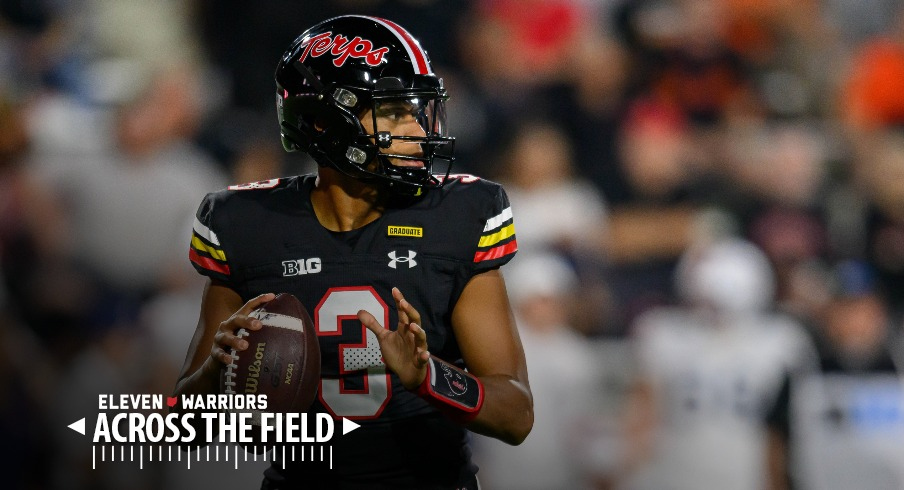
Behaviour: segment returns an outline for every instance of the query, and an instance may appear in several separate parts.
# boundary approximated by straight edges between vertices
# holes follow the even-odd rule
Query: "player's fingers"
[[[417,323],[421,323],[421,318],[419,313],[404,297],[398,288],[393,288],[392,292],[398,308],[401,323],[407,324],[412,322]],[[403,312],[404,314],[404,321],[403,318]]]
[[[357,316],[364,326],[374,333],[377,337],[379,339],[388,333],[373,315],[365,310],[359,310]]]
[[[404,335],[405,343],[413,347],[414,347],[414,334],[410,333],[408,333]]]
[[[400,326],[397,330],[399,334],[403,337],[406,343],[410,346],[412,350],[417,347],[418,340],[415,332],[413,328],[414,323],[408,323]]]
[[[248,316],[239,317],[240,323],[240,328],[243,328],[251,330],[258,330],[263,327],[263,323],[258,319],[254,317]]]
[[[414,334],[416,347],[420,349],[427,349],[427,342],[426,333],[417,323],[413,322],[410,325],[410,331]]]
[[[247,330],[259,330],[264,325],[256,318],[237,313],[220,324],[219,331],[233,333],[243,328]]]
[[[234,335],[228,332],[220,331],[214,336],[215,343],[223,348],[235,349],[237,351],[242,351],[248,348],[248,342],[238,335]]]
[[[276,295],[273,293],[266,293],[251,299],[247,302],[239,309],[237,313],[243,315],[247,315],[260,306],[266,303],[275,299]]]
[[[231,356],[223,349],[217,345],[215,343],[211,350],[211,357],[215,360],[221,363],[226,365],[231,364],[233,360]]]
[[[418,368],[425,366],[430,355],[426,339],[426,332],[420,326],[415,323],[410,323],[401,330],[405,333],[404,337],[413,354],[413,363]]]
[[[404,297],[403,295],[398,287],[393,287],[391,291],[393,297],[396,302],[397,307],[398,306],[400,302]]]
[[[416,364],[418,368],[422,367],[426,365],[431,355],[429,351],[425,350],[418,349],[416,356]]]
[[[262,328],[263,324],[259,319],[251,317],[248,317],[247,327],[244,327],[253,330],[258,330]]]
[[[398,310],[399,321],[398,322],[398,327],[401,328],[409,323],[410,321],[407,315],[404,311],[400,310]]]
[[[421,318],[419,313],[407,300],[403,300],[401,305],[407,315],[408,323],[415,323],[419,324],[421,322]]]
[[[404,299],[403,295],[398,288],[394,287],[392,290],[392,295],[395,301],[399,319],[399,327],[406,325],[411,321],[408,317],[407,312],[402,308],[401,303]]]

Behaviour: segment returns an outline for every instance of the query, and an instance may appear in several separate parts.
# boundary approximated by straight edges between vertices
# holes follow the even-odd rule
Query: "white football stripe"
[[[408,31],[393,22],[377,17],[352,15],[351,17],[362,17],[377,22],[388,30],[398,39],[399,39],[409,55],[414,72],[418,74],[432,74],[426,54],[423,49]]]
[[[512,219],[513,216],[511,207],[506,207],[500,214],[489,219],[486,223],[484,230],[484,232],[489,231],[498,227],[507,220]]]
[[[301,332],[303,332],[303,322],[297,318],[285,315],[257,310],[257,311],[252,312],[251,316],[260,320],[265,326],[269,326],[283,328]]]
[[[193,224],[193,228],[194,232],[211,243],[218,246],[220,245],[217,235],[195,217]]]

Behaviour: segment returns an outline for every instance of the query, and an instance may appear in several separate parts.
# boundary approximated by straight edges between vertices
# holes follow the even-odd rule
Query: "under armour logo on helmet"
[[[379,131],[376,133],[377,139],[377,143],[380,148],[389,148],[392,144],[392,136],[390,132],[386,131]]]
[[[396,251],[392,251],[387,254],[391,260],[388,265],[390,268],[397,269],[397,263],[407,263],[409,269],[414,267],[418,264],[414,259],[417,254],[415,251],[409,249],[407,257],[398,257]]]

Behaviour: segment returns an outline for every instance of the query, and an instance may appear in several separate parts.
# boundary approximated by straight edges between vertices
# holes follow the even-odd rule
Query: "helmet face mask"
[[[406,195],[419,195],[426,189],[440,186],[445,179],[434,175],[434,162],[446,162],[443,172],[447,176],[453,160],[454,139],[445,135],[445,102],[447,95],[441,80],[432,73],[425,53],[407,31],[388,20],[361,16],[344,16],[328,20],[306,31],[286,51],[276,70],[277,110],[283,144],[288,151],[301,150],[310,154],[320,165],[332,167],[353,178],[386,186],[391,192]]]

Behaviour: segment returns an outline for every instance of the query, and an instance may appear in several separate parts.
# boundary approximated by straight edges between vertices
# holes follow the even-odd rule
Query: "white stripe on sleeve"
[[[211,243],[218,246],[220,245],[216,234],[206,226],[202,223],[195,216],[193,224],[193,228],[194,232]]]
[[[513,216],[511,206],[505,208],[501,213],[487,220],[484,230],[484,232],[492,230],[498,227],[507,220],[512,219]]]

